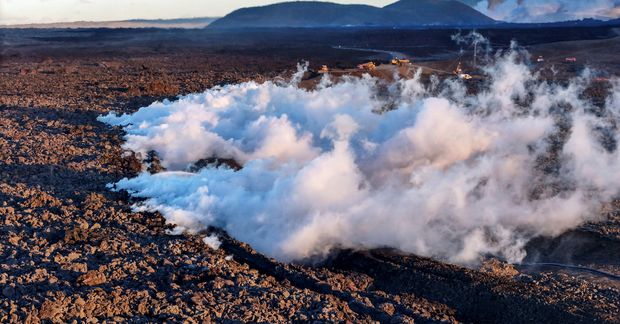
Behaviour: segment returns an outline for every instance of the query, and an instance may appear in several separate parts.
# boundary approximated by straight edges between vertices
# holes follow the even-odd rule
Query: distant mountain
[[[482,25],[496,23],[493,19],[477,11],[468,5],[460,1],[450,0],[402,0],[384,7],[383,11],[390,11],[394,17],[399,17],[402,25],[406,25],[411,22],[421,22],[425,25]]]
[[[468,5],[474,7],[481,1],[483,0],[459,0],[459,1]]]
[[[89,22],[91,21],[66,22],[58,23],[32,24],[10,25],[0,25],[0,28],[83,28],[183,28],[187,29],[196,28],[203,28],[219,18],[205,17],[199,18],[160,19],[151,20],[145,19],[138,19],[119,21]]]
[[[220,19],[210,24],[210,28],[239,28],[316,27],[371,26],[393,27],[441,25],[462,26],[494,24],[495,21],[461,2],[454,0],[402,0],[382,8],[365,5],[346,5],[327,2],[307,1],[287,2],[264,6],[239,9]]]

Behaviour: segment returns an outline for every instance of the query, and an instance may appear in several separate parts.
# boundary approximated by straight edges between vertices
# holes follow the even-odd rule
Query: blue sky
[[[161,18],[182,18],[193,17],[222,16],[238,8],[251,6],[262,5],[284,1],[270,0],[0,0],[0,24],[17,24],[80,21],[104,21],[140,18],[154,19]],[[620,0],[487,0],[465,0],[477,9],[493,18],[500,20],[518,22],[539,22],[578,19],[590,17],[605,19],[620,17]],[[383,6],[397,0],[329,0],[333,2],[346,3],[363,3],[378,6]]]

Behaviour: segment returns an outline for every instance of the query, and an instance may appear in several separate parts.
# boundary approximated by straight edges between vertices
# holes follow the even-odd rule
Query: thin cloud
[[[549,1],[545,0],[487,0],[476,3],[475,8],[481,12],[495,19],[510,22],[545,22],[575,20],[587,18],[608,19],[612,19],[620,17],[620,1],[616,0],[553,0]]]

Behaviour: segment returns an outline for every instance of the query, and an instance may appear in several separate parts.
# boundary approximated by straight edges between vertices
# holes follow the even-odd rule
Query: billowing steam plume
[[[612,19],[620,17],[620,0],[481,0],[479,1],[467,1],[467,3],[475,3],[474,8],[483,13],[497,20],[522,23],[529,22],[549,22],[575,20],[587,18],[608,19]]]
[[[582,96],[589,82],[586,75],[561,86],[539,80],[524,62],[522,54],[515,49],[498,56],[496,62],[486,68],[486,86],[475,94],[470,94],[460,80],[422,83],[421,76],[388,84],[368,76],[331,82],[327,76],[315,90],[303,90],[294,82],[289,84],[249,82],[210,89],[203,93],[184,96],[173,102],[157,102],[130,115],[100,117],[100,121],[123,127],[127,134],[125,148],[143,154],[155,149],[168,171],[152,175],[147,173],[115,183],[115,189],[128,191],[135,197],[145,198],[135,209],[159,211],[180,230],[195,232],[215,225],[264,253],[285,261],[324,256],[335,248],[360,248],[387,247],[461,263],[476,262],[481,255],[492,254],[514,262],[523,259],[525,242],[538,235],[554,236],[598,217],[600,205],[616,196],[620,188],[620,156],[615,146],[620,134],[616,124],[620,115],[620,87],[617,81],[603,108],[597,107]],[[236,171],[225,166],[203,168],[196,172],[188,172],[198,160],[215,157],[234,160],[243,167]]]

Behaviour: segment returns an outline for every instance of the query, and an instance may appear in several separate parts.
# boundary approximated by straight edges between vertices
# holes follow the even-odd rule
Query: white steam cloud
[[[620,17],[620,1],[616,0],[485,0],[477,2],[474,8],[483,13],[497,20],[512,22],[548,22],[574,20],[588,18],[607,19],[611,19]]]
[[[175,101],[157,102],[130,115],[100,117],[100,121],[123,127],[127,134],[125,148],[143,154],[156,150],[168,171],[152,175],[145,172],[133,179],[123,179],[114,186],[144,200],[134,208],[159,211],[180,230],[196,232],[210,226],[219,227],[263,253],[285,261],[324,256],[335,248],[393,247],[408,252],[461,263],[476,262],[481,255],[492,254],[517,262],[525,256],[523,248],[529,239],[541,235],[554,236],[598,217],[600,205],[616,196],[620,188],[620,155],[614,146],[620,135],[616,124],[620,115],[620,87],[617,81],[602,112],[581,95],[589,82],[585,76],[562,86],[541,81],[523,62],[521,54],[511,49],[486,69],[487,85],[475,94],[470,94],[459,79],[424,84],[419,77],[387,84],[371,77],[347,78],[333,83],[327,76],[315,90],[305,90],[294,84],[249,82],[210,89],[203,93],[184,96]],[[234,160],[244,166],[238,171],[225,167],[206,167],[194,173],[187,171],[197,160],[215,157]]]

